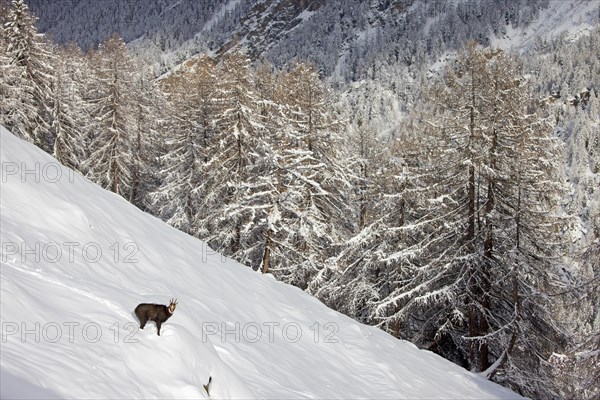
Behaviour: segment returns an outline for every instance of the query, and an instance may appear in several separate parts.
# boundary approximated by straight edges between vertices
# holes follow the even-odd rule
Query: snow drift
[[[200,241],[174,229],[64,167],[42,151],[0,128],[2,173],[1,190],[1,321],[2,325],[1,398],[209,398],[203,387],[211,376],[210,398],[344,398],[513,399],[521,397],[410,343],[398,340],[376,328],[365,326],[331,310],[302,291],[259,274],[217,254]],[[180,300],[174,315],[163,326],[159,337],[152,321],[141,332],[132,311],[139,302],[166,303],[173,296]]]

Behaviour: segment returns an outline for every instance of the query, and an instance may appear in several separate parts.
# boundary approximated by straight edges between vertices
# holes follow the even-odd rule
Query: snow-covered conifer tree
[[[248,263],[244,249],[252,245],[244,242],[245,234],[252,226],[253,220],[250,208],[243,204],[249,197],[252,186],[251,179],[256,178],[249,172],[262,158],[258,144],[264,128],[260,116],[259,101],[254,84],[254,72],[246,55],[240,52],[234,52],[225,56],[219,67],[219,78],[214,98],[217,109],[217,116],[212,122],[215,135],[211,141],[213,145],[207,150],[210,158],[206,162],[206,179],[208,183],[207,192],[212,194],[202,206],[205,212],[203,220],[197,223],[201,234],[212,246],[244,263]]]
[[[91,138],[91,148],[90,155],[86,162],[87,175],[94,181],[106,188],[125,197],[129,198],[131,192],[132,174],[134,161],[133,157],[135,125],[133,108],[134,100],[133,88],[134,78],[133,74],[134,65],[122,40],[117,34],[100,45],[97,51],[90,55],[94,76],[92,106],[92,116],[94,120],[94,129],[90,132]]]
[[[16,104],[17,96],[12,92],[20,86],[16,84],[20,75],[18,67],[12,63],[12,61],[8,54],[8,44],[5,25],[8,15],[8,3],[0,2],[0,94],[0,123],[8,127],[14,127],[17,123],[26,117],[18,114],[20,111]]]
[[[55,45],[54,53],[56,56],[54,68],[55,74],[55,80],[52,92],[52,133],[55,138],[52,155],[62,164],[77,170],[82,170],[82,164],[87,154],[85,139],[86,128],[90,123],[88,117],[89,105],[84,101],[81,80],[86,69],[85,60],[79,49],[74,46],[69,46],[63,49]]]
[[[312,282],[317,283],[325,269],[326,261],[337,252],[338,246],[350,231],[350,214],[348,202],[352,188],[349,177],[349,171],[342,158],[341,121],[329,104],[330,94],[318,75],[314,67],[308,64],[299,63],[281,78],[284,93],[280,93],[279,102],[284,104],[284,128],[279,139],[279,167],[284,191],[280,196],[279,204],[281,216],[280,226],[274,230],[290,244],[283,247],[280,253],[287,256],[271,269],[278,278],[303,288],[310,288]]]
[[[9,102],[4,118],[8,128],[16,135],[32,142],[51,154],[54,140],[51,134],[51,129],[53,73],[53,55],[43,37],[37,31],[35,24],[35,19],[24,0],[14,0],[6,18],[4,29],[6,48],[6,56],[2,62],[6,69],[8,75],[2,78],[7,91],[12,98]]]
[[[443,83],[433,87],[430,93],[436,107],[436,118],[429,121],[430,159],[429,201],[422,203],[424,217],[406,229],[415,239],[412,256],[420,260],[407,271],[407,277],[380,304],[378,310],[384,316],[391,309],[396,311],[387,317],[402,321],[404,336],[498,380],[508,379],[523,390],[534,385],[533,375],[545,373],[538,359],[561,346],[562,332],[553,322],[555,314],[545,295],[556,291],[559,256],[562,252],[560,203],[563,195],[563,184],[559,167],[561,152],[549,125],[537,115],[526,83],[519,79],[521,75],[518,64],[500,51],[481,50],[472,44],[446,72]],[[537,386],[535,390],[552,390]],[[546,338],[556,341],[553,345]]]
[[[395,222],[399,222],[403,192],[400,181],[393,182],[398,176],[396,167],[402,167],[395,164],[390,151],[376,138],[376,134],[359,120],[356,127],[351,130],[348,144],[350,148],[349,157],[354,191],[350,199],[350,204],[353,210],[353,235],[342,248],[339,254],[334,258],[332,268],[324,272],[328,275],[318,283],[315,294],[326,303],[338,310],[352,316],[362,322],[375,324],[373,306],[380,298],[381,291],[386,284],[386,271],[394,267],[384,259],[401,247]]]
[[[131,189],[129,196],[130,202],[142,209],[148,209],[152,201],[150,196],[160,184],[158,152],[160,150],[163,139],[160,131],[166,127],[165,118],[166,112],[165,108],[166,100],[160,88],[150,73],[149,67],[138,61],[134,75],[133,88],[133,101],[131,109],[133,116],[133,163]]]
[[[214,60],[208,57],[201,57],[187,70],[175,74],[162,82],[162,85],[170,104],[169,116],[165,134],[166,152],[160,158],[162,184],[152,195],[154,211],[169,223],[179,229],[202,238],[207,237],[207,232],[202,230],[200,224],[204,218],[212,212],[211,204],[216,204],[221,201],[211,189],[212,181],[207,179],[207,166],[216,154],[212,151],[216,145],[213,141],[214,131],[213,122],[216,117],[215,87],[217,80]]]

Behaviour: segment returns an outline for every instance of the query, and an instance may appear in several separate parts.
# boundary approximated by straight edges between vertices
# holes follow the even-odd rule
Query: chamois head
[[[177,303],[177,299],[171,299],[168,308],[169,313],[172,314],[174,313]]]

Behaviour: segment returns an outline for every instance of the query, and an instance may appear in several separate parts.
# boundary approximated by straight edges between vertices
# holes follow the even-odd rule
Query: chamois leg
[[[140,329],[143,329],[147,321],[147,319],[144,312],[141,310],[141,306],[143,305],[139,304],[134,311],[134,312],[136,316],[140,322]]]
[[[157,332],[158,336],[160,336],[161,322],[157,321],[156,323],[157,327]]]

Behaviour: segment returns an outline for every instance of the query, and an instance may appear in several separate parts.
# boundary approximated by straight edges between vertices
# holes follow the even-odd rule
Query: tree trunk
[[[138,189],[140,181],[141,147],[142,113],[141,106],[139,106],[138,109],[137,127],[136,138],[136,144],[134,160],[134,168],[132,176],[132,185],[130,197],[129,202],[137,206],[140,206],[137,203]]]
[[[467,188],[468,204],[468,222],[466,236],[466,244],[469,255],[474,255],[476,250],[474,245],[475,237],[476,211],[476,191],[475,168],[471,159],[471,163],[468,170],[468,184]],[[477,283],[476,274],[476,266],[470,260],[468,286],[467,288],[469,297],[468,328],[469,337],[476,337],[479,331],[477,317],[477,310],[474,303]],[[474,81],[473,77],[474,71],[471,71],[471,98],[470,113],[469,138],[471,150],[474,145],[475,131],[475,96]],[[477,352],[476,342],[471,340],[469,344],[469,359],[472,368],[476,364]],[[473,156],[472,150],[469,156]]]
[[[359,226],[359,230],[363,229],[366,224],[368,206],[367,191],[367,178],[368,180],[367,173],[368,173],[366,164],[363,167],[363,181],[361,185],[361,198],[360,203]]]
[[[261,269],[263,274],[269,273],[270,271],[271,248],[271,234],[270,229],[267,233],[264,252],[263,251],[262,265]]]

